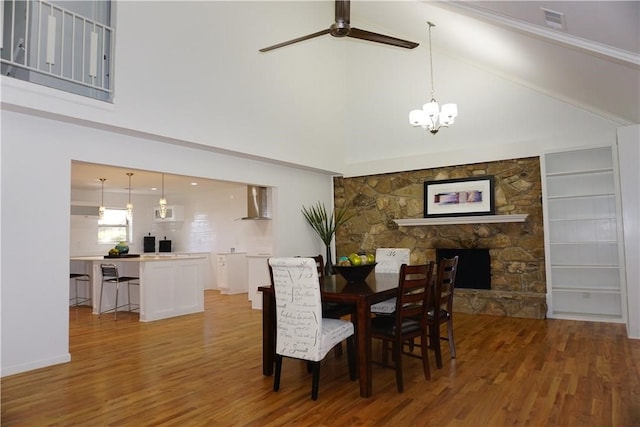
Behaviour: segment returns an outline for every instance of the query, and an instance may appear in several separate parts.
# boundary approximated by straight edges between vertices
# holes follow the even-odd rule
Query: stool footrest
[[[139,312],[140,308],[138,304],[131,304],[131,310],[118,310],[125,307],[129,308],[129,304],[123,304],[123,305],[105,310],[99,312],[98,315],[99,315],[116,311],[133,312]]]
[[[91,296],[85,297],[78,296],[78,282],[84,282],[89,285],[88,292],[90,296],[91,292],[91,275],[84,273],[70,273],[70,280],[74,280],[75,288],[75,297],[69,299],[70,306],[74,306],[74,307],[87,302],[91,302],[92,300]]]

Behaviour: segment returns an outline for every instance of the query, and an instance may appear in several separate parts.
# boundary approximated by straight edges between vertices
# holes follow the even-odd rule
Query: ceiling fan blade
[[[392,37],[355,28],[351,28],[348,37],[381,43],[395,46],[410,49],[417,47],[420,44],[413,42]]]
[[[292,44],[320,36],[330,33],[330,29],[326,29],[321,31],[304,36],[294,39],[277,44],[264,48],[258,50],[261,52],[266,52],[272,50]]]

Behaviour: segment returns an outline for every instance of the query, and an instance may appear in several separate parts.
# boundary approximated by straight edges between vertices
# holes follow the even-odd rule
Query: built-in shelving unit
[[[612,147],[600,147],[572,151],[546,154],[544,163],[546,197],[545,210],[547,257],[548,317],[586,320],[623,321],[621,284],[619,232],[620,221],[617,207],[615,178]]]
[[[514,214],[512,215],[486,215],[466,216],[448,217],[426,218],[417,218],[397,219],[393,221],[398,225],[403,226],[437,225],[453,225],[462,224],[487,223],[524,222],[528,215],[526,214]]]

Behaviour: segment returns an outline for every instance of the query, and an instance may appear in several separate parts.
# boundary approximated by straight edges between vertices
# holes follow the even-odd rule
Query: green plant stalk
[[[304,206],[302,208],[302,213],[309,224],[318,235],[326,246],[330,245],[334,235],[338,229],[352,217],[348,215],[345,208],[338,209],[335,213],[335,219],[333,212],[329,215],[324,204],[319,201],[316,205],[308,208]]]

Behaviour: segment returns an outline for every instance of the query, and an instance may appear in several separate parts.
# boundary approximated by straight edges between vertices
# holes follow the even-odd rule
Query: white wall
[[[621,190],[621,195],[623,202],[623,225],[625,244],[625,266],[627,290],[627,332],[630,338],[640,339],[640,172],[639,168],[640,162],[640,126],[631,126],[618,129],[618,149]]]
[[[72,160],[110,164],[139,169],[163,170],[169,173],[239,182],[259,182],[274,187],[272,228],[275,255],[321,252],[323,246],[301,216],[300,207],[320,201],[332,205],[332,180],[330,175],[182,147],[14,112],[2,109],[1,182],[2,207],[1,226],[2,267],[1,274],[1,375],[7,375],[69,360],[68,337],[68,312],[70,213],[70,173]]]

